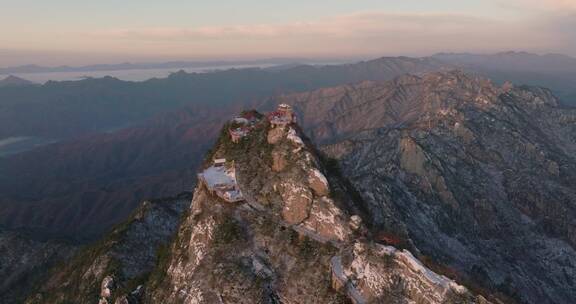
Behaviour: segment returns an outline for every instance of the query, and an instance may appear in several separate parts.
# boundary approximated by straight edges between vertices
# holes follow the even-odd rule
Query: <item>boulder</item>
[[[269,144],[276,144],[281,141],[284,135],[284,129],[282,128],[271,128],[268,133],[267,140]]]
[[[320,171],[316,169],[312,169],[309,174],[308,179],[310,186],[314,192],[317,196],[325,196],[329,194],[329,189],[328,182],[326,178]]]
[[[349,227],[354,231],[356,231],[362,228],[363,222],[362,224],[362,219],[357,215],[352,215],[350,218],[349,223]]]
[[[281,195],[284,202],[282,213],[283,219],[290,225],[295,225],[300,223],[308,217],[312,203],[312,192],[306,187],[292,183],[284,183],[282,189]]]

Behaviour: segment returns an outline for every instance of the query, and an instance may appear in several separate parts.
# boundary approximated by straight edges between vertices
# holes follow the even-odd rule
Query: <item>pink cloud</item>
[[[379,12],[372,13],[359,13],[332,17],[310,22],[298,22],[283,24],[266,24],[223,26],[212,26],[193,28],[165,27],[151,28],[111,29],[90,33],[91,36],[102,38],[142,40],[158,41],[163,40],[226,40],[249,39],[280,39],[293,36],[306,37],[314,36],[331,37],[342,37],[360,35],[368,33],[405,32],[426,30],[436,32],[460,31],[466,29],[477,27],[482,23],[489,22],[488,20],[467,15],[455,14],[398,14]]]
[[[322,55],[371,54],[428,54],[440,51],[458,51],[487,52],[509,50],[549,51],[573,48],[566,45],[566,31],[559,31],[554,26],[560,19],[547,18],[554,14],[545,14],[537,19],[500,19],[462,14],[436,13],[410,13],[363,12],[323,18],[311,21],[276,24],[252,24],[225,26],[209,26],[192,28],[172,27],[112,29],[89,33],[88,38],[101,45],[114,45],[115,49],[124,46],[150,52],[172,52],[220,55],[233,54],[299,55],[308,56]]]
[[[150,28],[120,29],[105,30],[91,33],[94,37],[107,38],[143,40],[188,40],[192,39],[203,40],[223,40],[246,39],[268,39],[301,33],[316,34],[324,34],[323,29],[311,24],[303,23],[294,23],[296,24],[276,25],[265,25],[267,24],[255,25],[219,26],[213,26],[193,28],[166,27]]]
[[[497,0],[497,2],[503,5],[507,6],[511,6],[515,8],[520,8],[536,10],[560,11],[567,10],[576,10],[576,0]]]

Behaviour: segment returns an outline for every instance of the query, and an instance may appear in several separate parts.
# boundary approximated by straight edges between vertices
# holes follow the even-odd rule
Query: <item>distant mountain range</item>
[[[44,73],[61,72],[83,72],[106,71],[158,69],[202,68],[206,68],[221,67],[225,68],[231,66],[243,65],[248,66],[275,65],[285,65],[297,63],[303,64],[312,63],[327,63],[334,62],[334,60],[309,59],[297,58],[270,58],[272,59],[250,60],[234,60],[226,61],[222,60],[216,61],[175,61],[155,63],[130,63],[108,64],[99,64],[80,66],[57,66],[53,67],[37,65],[33,64],[27,65],[0,68],[0,75],[5,74]]]
[[[378,60],[346,65],[314,66],[302,65],[268,70],[256,68],[246,69],[236,69],[210,73],[199,73],[189,74],[181,71],[163,79],[153,79],[142,82],[123,81],[110,77],[63,82],[49,82],[41,86],[27,88],[4,90],[0,89],[0,138],[22,136],[56,138],[69,138],[83,134],[113,130],[139,123],[156,115],[190,105],[198,105],[222,107],[256,101],[274,94],[303,91],[320,87],[360,81],[365,79],[382,80],[409,72],[414,73],[439,69],[443,64],[434,59],[390,58],[383,58]]]
[[[301,66],[275,71],[258,69],[238,70],[204,74],[177,73],[168,78],[138,83],[125,82],[110,78],[94,79],[71,82],[56,82],[18,92],[21,96],[3,99],[0,89],[0,101],[9,100],[0,111],[9,119],[0,121],[0,136],[16,136],[20,134],[39,134],[43,136],[82,137],[50,145],[0,160],[0,224],[13,229],[32,230],[36,233],[48,236],[62,236],[80,239],[93,238],[124,218],[142,199],[163,196],[189,189],[194,185],[195,172],[204,154],[217,136],[220,124],[244,107],[255,107],[274,94],[305,91],[326,86],[357,82],[366,79],[378,81],[390,79],[406,73],[421,73],[440,69],[445,65],[433,59],[395,58],[383,58],[371,61],[339,66]],[[140,125],[107,134],[88,134],[110,127],[137,121],[137,116]],[[144,123],[145,118],[171,109],[175,112],[159,115],[154,119]]]
[[[500,83],[511,81],[516,84],[536,85],[550,88],[566,104],[576,104],[576,59],[560,55],[538,55],[511,52],[492,55],[455,54],[440,54],[425,58],[389,57],[353,64],[316,66],[312,65],[288,64],[266,69],[255,68],[227,70],[201,74],[175,73],[166,78],[137,82],[123,81],[110,77],[61,82],[52,81],[34,87],[16,88],[30,83],[20,78],[10,77],[0,82],[0,140],[10,137],[39,137],[53,139],[71,138],[83,134],[115,130],[140,123],[156,115],[194,104],[216,105],[223,106],[258,100],[276,94],[303,91],[320,87],[369,80],[386,80],[404,73],[413,73],[458,68],[484,75]],[[125,68],[134,65],[128,64],[116,66]]]

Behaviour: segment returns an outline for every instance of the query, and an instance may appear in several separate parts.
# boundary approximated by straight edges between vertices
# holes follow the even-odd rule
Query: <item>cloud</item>
[[[512,7],[516,9],[535,10],[546,13],[545,11],[562,12],[568,10],[576,11],[576,0],[497,0],[497,4],[498,3],[503,6]]]
[[[471,16],[455,14],[396,14],[379,12],[381,13],[361,13],[332,17],[310,22],[298,22],[283,24],[267,24],[224,26],[215,26],[192,28],[166,27],[121,29],[111,29],[89,33],[89,35],[98,38],[158,41],[167,40],[231,40],[254,39],[281,39],[289,37],[349,37],[374,34],[382,34],[388,32],[411,32],[425,30],[436,33],[460,32],[464,30],[474,28],[488,21]]]
[[[533,49],[550,37],[537,29],[529,29],[526,24],[521,24],[508,21],[462,14],[413,13],[364,12],[327,18],[306,22],[297,22],[281,24],[264,24],[186,28],[171,27],[153,28],[111,29],[89,33],[89,37],[120,43],[139,43],[144,42],[150,45],[172,45],[182,47],[193,44],[196,51],[213,49],[242,51],[261,50],[271,53],[306,51],[313,53],[321,53],[325,51],[344,53],[351,52],[355,54],[400,53],[408,54],[425,53],[448,50],[461,51],[473,50],[480,51],[515,49]]]
[[[555,37],[557,42],[556,49],[562,50],[562,52],[568,53],[571,55],[576,55],[576,11],[572,12],[565,12],[558,14],[549,15],[541,19],[538,27],[550,34],[548,35]]]
[[[252,38],[257,39],[266,39],[295,34],[300,31],[305,31],[307,25],[302,24],[297,25],[281,26],[257,25],[244,25],[219,27],[219,26],[210,27],[188,28],[168,27],[129,29],[115,29],[95,32],[91,34],[96,37],[103,38],[156,41],[165,40],[228,40]]]
[[[462,13],[435,12],[423,13],[410,12],[368,11],[283,23],[255,23],[190,27],[167,26],[155,27],[120,27],[131,22],[120,20],[119,27],[107,27],[90,24],[76,27],[48,27],[32,31],[25,26],[13,31],[6,27],[0,34],[3,38],[0,47],[9,49],[10,55],[0,54],[0,62],[14,62],[20,57],[22,63],[37,62],[37,58],[43,58],[51,64],[67,63],[75,58],[97,58],[92,61],[127,61],[169,58],[249,58],[273,56],[330,57],[358,56],[367,57],[386,55],[426,55],[442,51],[465,52],[495,52],[513,50],[522,50],[541,53],[553,52],[576,55],[576,0],[475,0],[470,2],[483,2],[479,6],[457,5],[463,9]],[[35,54],[26,54],[26,50],[34,50]]]
[[[549,13],[530,19],[501,19],[464,14],[444,13],[411,13],[361,12],[352,14],[328,17],[311,21],[274,24],[253,24],[222,26],[210,26],[190,28],[182,27],[167,27],[111,29],[79,34],[89,39],[93,44],[112,45],[115,49],[124,47],[164,53],[169,49],[173,52],[222,55],[248,54],[257,55],[325,55],[392,54],[423,55],[441,51],[458,51],[487,52],[508,50],[549,51],[566,50],[574,55],[576,46],[566,42],[567,37],[573,38],[575,32],[567,28],[574,23],[568,18],[556,18],[557,14]],[[529,2],[533,0],[509,0]]]

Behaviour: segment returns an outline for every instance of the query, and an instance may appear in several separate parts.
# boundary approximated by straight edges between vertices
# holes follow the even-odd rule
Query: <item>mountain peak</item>
[[[277,110],[264,115],[253,111],[245,112],[224,125],[220,137],[206,160],[195,191],[190,214],[182,223],[169,260],[160,270],[163,276],[148,284],[145,299],[150,302],[174,302],[209,303],[223,299],[235,303],[378,303],[393,291],[408,301],[423,297],[433,299],[431,303],[441,303],[459,298],[466,299],[471,303],[488,303],[481,297],[475,297],[465,288],[442,275],[435,273],[425,266],[407,250],[393,247],[402,245],[401,237],[390,235],[375,240],[365,223],[361,203],[351,196],[349,187],[342,178],[327,168],[326,162],[305,137],[296,122],[296,115],[288,104],[280,104]],[[406,282],[405,289],[395,289],[392,277],[397,277]]]
[[[2,80],[0,80],[0,87],[15,87],[33,85],[34,83],[25,79],[12,75],[8,76]]]

